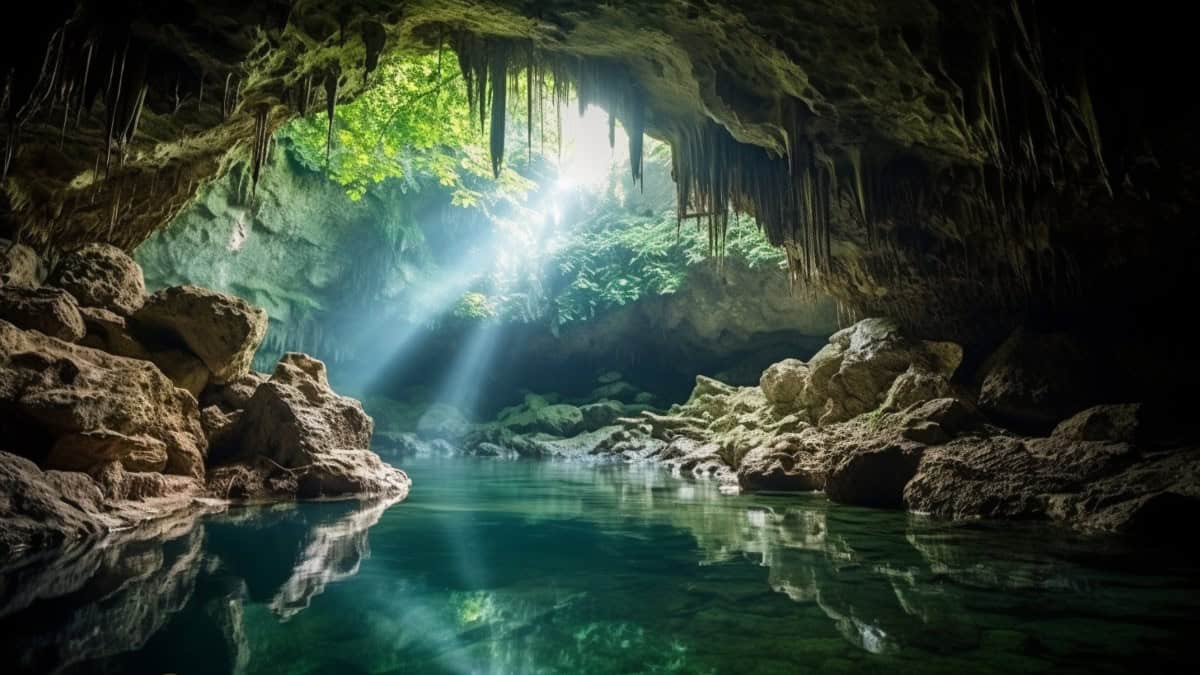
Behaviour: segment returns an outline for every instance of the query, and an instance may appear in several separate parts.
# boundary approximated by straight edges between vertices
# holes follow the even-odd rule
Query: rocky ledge
[[[409,492],[409,478],[369,450],[374,424],[359,402],[333,392],[323,363],[302,353],[284,354],[270,376],[250,371],[251,358],[266,333],[267,314],[237,298],[198,287],[174,287],[146,296],[140,268],[123,251],[107,245],[89,245],[62,257],[47,277],[41,259],[19,244],[0,251],[0,452],[0,559],[128,528],[169,515],[218,509],[233,500],[252,501],[377,496],[401,499]]]

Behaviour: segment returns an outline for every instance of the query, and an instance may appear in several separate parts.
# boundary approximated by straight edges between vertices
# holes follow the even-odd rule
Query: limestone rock
[[[262,455],[288,469],[312,463],[319,457],[328,453],[369,447],[374,424],[357,400],[337,395],[328,385],[323,364],[309,356],[296,353],[287,353],[280,359],[270,379],[258,387],[243,414],[241,448],[245,457]]]
[[[110,462],[118,462],[129,471],[147,471],[160,472],[165,468],[168,456],[166,444],[162,441],[144,434],[130,436],[105,429],[96,429],[62,436],[57,439],[51,449],[45,463],[48,468],[72,471],[87,471]]]
[[[750,451],[742,459],[737,471],[737,482],[743,489],[761,491],[810,491],[824,489],[825,474],[812,463],[799,462],[795,455],[781,452],[774,448],[764,446]]]
[[[92,307],[85,307],[80,309],[87,331],[80,344],[113,354],[152,362],[179,387],[198,397],[207,385],[211,375],[206,365],[191,353],[178,349],[143,343],[129,333],[127,322],[124,318],[108,310]]]
[[[209,447],[208,456],[210,464],[218,464],[237,454],[241,446],[240,438],[242,410],[224,411],[218,406],[206,406],[201,411],[201,422]]]
[[[32,248],[22,244],[8,243],[0,243],[0,286],[10,286],[32,288],[40,286],[40,258]]]
[[[905,487],[916,472],[922,454],[918,448],[899,445],[890,445],[880,448],[856,450],[843,455],[830,467],[825,486],[826,494],[834,501],[845,504],[890,508],[901,508],[904,504]]]
[[[763,372],[759,384],[768,401],[778,406],[787,407],[793,406],[803,392],[808,379],[809,371],[808,365],[797,359],[787,359],[772,365]]]
[[[182,286],[164,289],[150,296],[133,318],[142,326],[160,332],[182,343],[204,363],[212,373],[214,383],[221,384],[231,382],[248,374],[254,354],[266,333],[267,317],[265,312],[236,297],[193,286]]]
[[[44,472],[28,459],[0,450],[0,559],[8,560],[26,551],[55,546],[102,532],[105,522],[100,513],[103,494],[88,476],[54,471]]]
[[[595,403],[584,405],[579,408],[582,416],[582,423],[581,428],[585,431],[590,431],[611,425],[624,414],[624,408],[621,403],[609,400],[603,400]]]
[[[538,409],[536,413],[536,425],[539,431],[556,436],[565,437],[573,435],[583,428],[583,415],[580,409],[572,405],[564,404],[555,404]]]
[[[86,334],[84,322],[74,298],[64,291],[53,288],[28,288],[16,286],[0,286],[0,320],[7,321],[19,328],[39,331],[49,336],[70,342],[78,341]]]
[[[443,403],[436,403],[429,406],[418,421],[416,432],[421,437],[427,439],[457,440],[468,434],[470,430],[470,424],[459,410],[454,406]]]
[[[950,383],[943,375],[930,372],[915,366],[910,366],[908,370],[897,377],[893,382],[887,393],[881,409],[886,412],[893,412],[903,410],[915,404],[934,399],[944,398],[952,395],[953,389]]]
[[[0,320],[0,404],[10,412],[0,424],[18,449],[35,457],[44,457],[58,439],[87,432],[113,432],[130,437],[148,437],[166,445],[165,472],[202,478],[204,471],[204,454],[207,446],[200,424],[198,407],[193,396],[178,388],[151,363],[112,355],[54,339],[32,331],[22,331]]]
[[[210,493],[223,498],[251,500],[291,498],[296,497],[306,499],[355,495],[375,495],[405,498],[412,482],[404,472],[383,462],[375,453],[361,448],[320,453],[304,466],[285,468],[259,457],[218,467],[211,471],[208,486]]]
[[[203,406],[216,405],[227,411],[240,410],[245,409],[259,386],[268,380],[268,376],[251,370],[245,375],[224,384],[210,384],[202,393],[200,398]]]
[[[1000,420],[1030,430],[1048,430],[1059,421],[1095,402],[1097,387],[1091,372],[1084,347],[1075,339],[1060,333],[1041,334],[1025,329],[1018,329],[986,360],[980,370],[982,374],[979,402],[981,409]]]
[[[48,279],[48,283],[67,291],[77,299],[80,305],[105,308],[123,316],[129,316],[141,308],[144,301],[145,289],[142,271],[135,261],[120,249],[109,244],[92,243],[70,252],[61,259]]]
[[[1112,441],[1132,443],[1138,440],[1141,423],[1142,406],[1138,404],[1122,404],[1120,405],[1102,405],[1089,408],[1060,423],[1052,433],[1052,437],[1078,441]]]

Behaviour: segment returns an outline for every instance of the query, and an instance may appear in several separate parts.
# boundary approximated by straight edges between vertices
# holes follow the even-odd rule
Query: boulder
[[[584,420],[580,408],[567,404],[555,404],[538,409],[535,416],[537,431],[561,437],[571,436],[582,430]]]
[[[151,344],[144,344],[129,332],[126,320],[113,312],[101,308],[85,307],[80,309],[87,331],[80,344],[120,356],[149,361],[153,363],[179,387],[198,397],[207,385],[211,374],[205,364],[192,354],[183,350]]]
[[[227,411],[240,410],[245,409],[260,385],[268,380],[268,375],[254,371],[250,371],[245,375],[224,384],[218,384],[210,383],[202,393],[200,399],[204,406],[215,405]]]
[[[1132,443],[1138,440],[1141,425],[1142,409],[1141,404],[1122,404],[1118,405],[1102,405],[1089,408],[1059,423],[1051,435],[1065,440],[1084,441],[1111,441]]]
[[[164,444],[166,453],[165,472],[200,478],[204,473],[204,458],[207,445],[200,423],[198,406],[192,395],[178,388],[152,363],[118,356],[58,340],[33,331],[22,331],[0,320],[0,408],[7,413],[0,421],[0,431],[4,431],[22,452],[43,460],[60,439],[95,432],[102,435],[111,432],[133,438],[148,437]],[[56,457],[65,462],[63,450],[71,441],[64,441]],[[142,440],[143,447],[155,444]]]
[[[222,384],[234,381],[248,374],[254,354],[266,333],[268,317],[263,310],[253,306],[237,297],[193,286],[182,286],[164,289],[151,295],[134,317],[140,326],[159,333],[184,345],[208,367],[215,383]]]
[[[77,341],[84,337],[86,331],[82,316],[74,299],[63,290],[52,288],[28,288],[16,286],[0,286],[0,319],[8,322],[19,328],[39,331],[49,336],[70,342]]]
[[[592,431],[612,424],[624,414],[624,407],[619,401],[605,400],[584,405],[579,408],[582,418],[581,430]]]
[[[801,405],[808,409],[811,417],[823,425],[844,421],[860,414],[874,410],[883,404],[896,379],[913,368],[950,379],[961,361],[962,349],[954,343],[915,340],[905,336],[894,322],[877,318],[863,320],[831,336],[829,343],[808,362],[808,377],[800,398]]]
[[[888,445],[880,448],[850,450],[838,458],[830,466],[824,489],[831,500],[845,504],[886,508],[902,508],[905,503],[905,487],[916,472],[922,453],[918,447],[901,445]]]
[[[93,480],[84,474],[41,470],[30,460],[0,450],[0,560],[10,560],[28,551],[56,546],[101,533],[105,528],[105,519],[102,513],[103,494]]]
[[[218,406],[212,405],[201,409],[201,423],[209,446],[208,457],[210,464],[218,464],[237,454],[241,447],[240,433],[241,429],[240,423],[243,414],[242,410],[225,411]]]
[[[214,468],[210,473],[208,492],[215,497],[246,500],[269,500],[295,498],[312,499],[358,495],[387,496],[402,499],[407,495],[412,482],[404,472],[383,462],[376,453],[363,449],[347,449],[320,453],[313,456],[312,461],[297,467],[282,467],[262,456]]]
[[[369,447],[374,424],[357,400],[336,394],[328,385],[323,363],[307,355],[289,352],[282,356],[269,380],[258,387],[246,408],[241,421],[241,441],[242,457],[262,456],[286,468],[294,468],[310,464],[323,455],[351,449],[365,449]]]
[[[144,471],[161,472],[167,464],[167,447],[163,441],[143,434],[131,436],[104,429],[97,429],[60,436],[54,443],[45,462],[46,467],[53,469],[87,472],[114,461],[130,471]]]
[[[814,463],[798,461],[796,456],[767,446],[751,449],[742,459],[737,471],[737,482],[742,489],[756,491],[811,491],[823,489],[825,481],[824,473]]]
[[[799,359],[786,359],[768,367],[762,374],[759,385],[768,401],[780,408],[791,408],[795,406],[807,383],[809,372],[809,366]]]
[[[623,378],[622,374],[617,371],[607,371],[597,377],[597,383],[603,385],[608,384],[622,380]]]
[[[104,308],[123,316],[129,316],[142,307],[145,294],[144,280],[141,268],[123,250],[108,244],[95,243],[88,244],[65,255],[59,262],[46,282],[65,290],[77,299],[80,305]]]
[[[979,405],[984,412],[1000,421],[1025,431],[1048,431],[1059,421],[1099,401],[1095,400],[1099,389],[1083,345],[1064,333],[1039,333],[1019,327],[980,367],[981,375]]]
[[[598,386],[587,396],[588,400],[600,400],[609,399],[616,400],[626,403],[635,403],[638,395],[642,393],[639,389],[627,382],[621,381],[615,381]]]
[[[434,403],[428,407],[417,423],[416,431],[419,436],[426,439],[458,440],[467,435],[471,429],[471,425],[459,410],[454,406],[443,403]]]
[[[885,412],[897,412],[916,404],[934,399],[950,397],[954,391],[952,385],[943,375],[927,371],[914,365],[896,378],[886,394],[881,410]]]
[[[0,243],[0,286],[11,286],[33,288],[40,285],[40,258],[33,249],[23,244]]]

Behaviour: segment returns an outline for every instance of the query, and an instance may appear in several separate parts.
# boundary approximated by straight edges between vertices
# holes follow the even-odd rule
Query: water
[[[952,526],[892,512],[834,506],[819,496],[721,496],[711,484],[682,481],[650,468],[554,463],[414,459],[403,462],[417,486],[404,504],[321,503],[235,510],[196,521],[164,524],[158,535],[100,549],[88,548],[34,563],[0,578],[0,643],[6,672],[502,673],[1105,672],[1199,671],[1200,583],[1194,558],[1170,550],[1152,551],[1117,539],[1068,536],[1060,531],[1016,526]]]

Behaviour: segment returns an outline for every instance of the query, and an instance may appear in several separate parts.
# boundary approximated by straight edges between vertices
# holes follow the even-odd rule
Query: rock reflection
[[[29,559],[0,570],[0,649],[6,656],[6,671],[46,673],[105,670],[120,672],[176,671],[189,660],[180,645],[219,672],[243,672],[252,654],[244,625],[245,602],[254,597],[252,586],[274,576],[270,609],[283,620],[303,610],[326,586],[355,574],[369,551],[367,533],[393,501],[312,505],[306,508],[242,508],[203,520],[192,517],[164,521],[42,559]],[[272,570],[242,578],[236,574],[266,561],[259,551],[247,549],[246,540],[262,540],[297,551],[285,570]],[[260,530],[247,538],[247,527]]]

